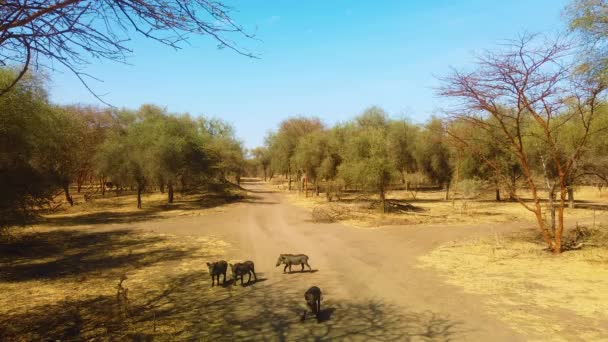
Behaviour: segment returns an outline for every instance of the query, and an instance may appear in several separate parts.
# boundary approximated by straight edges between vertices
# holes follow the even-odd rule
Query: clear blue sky
[[[106,62],[91,64],[86,71],[102,79],[103,83],[91,83],[98,93],[108,93],[103,98],[117,107],[137,108],[144,103],[152,103],[167,107],[169,111],[219,117],[233,124],[248,148],[262,144],[264,135],[286,117],[297,115],[319,116],[327,125],[352,118],[370,105],[380,105],[394,117],[407,116],[415,122],[423,122],[441,107],[441,101],[435,97],[433,89],[437,84],[436,76],[446,75],[450,66],[466,69],[475,53],[492,47],[498,40],[515,37],[522,32],[554,34],[566,27],[561,14],[567,0],[514,0],[354,1],[338,0],[290,1],[234,0],[228,2],[239,10],[233,15],[247,30],[255,32],[259,41],[239,41],[244,45],[260,55],[261,59],[249,59],[227,50],[217,50],[215,42],[203,37],[194,39],[179,52],[131,33],[131,47],[135,50],[127,65]],[[66,72],[51,73],[51,97],[54,102],[99,104],[72,75]]]

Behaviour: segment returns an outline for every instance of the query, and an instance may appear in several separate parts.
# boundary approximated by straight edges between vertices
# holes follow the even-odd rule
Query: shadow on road
[[[0,319],[0,339],[9,340],[21,337],[30,340],[54,339],[71,340],[87,339],[132,340],[229,340],[233,341],[266,340],[278,341],[311,340],[317,341],[340,340],[409,341],[413,339],[420,340],[446,341],[461,336],[464,332],[458,328],[460,323],[432,312],[411,312],[386,302],[376,301],[336,301],[327,296],[322,303],[322,311],[318,318],[301,321],[305,306],[303,295],[305,289],[293,282],[285,281],[246,287],[210,287],[208,275],[198,272],[167,279],[163,292],[140,294],[132,298],[127,317],[123,317],[114,297],[104,296],[78,301],[63,301],[54,305],[38,307],[26,314],[6,316]]]

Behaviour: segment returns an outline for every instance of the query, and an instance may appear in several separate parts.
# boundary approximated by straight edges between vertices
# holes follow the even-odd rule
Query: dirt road
[[[414,340],[516,341],[525,339],[495,317],[484,313],[484,307],[479,297],[466,294],[456,287],[447,284],[431,270],[418,268],[417,258],[442,243],[467,236],[489,234],[515,229],[517,225],[496,227],[480,226],[425,226],[389,227],[378,229],[361,229],[335,224],[318,224],[311,222],[309,212],[288,203],[268,186],[256,182],[243,185],[251,192],[251,200],[234,206],[223,212],[206,216],[190,217],[145,223],[145,229],[187,236],[203,234],[218,236],[231,244],[226,258],[233,260],[254,259],[261,282],[245,288],[213,289],[223,299],[215,304],[201,304],[201,321],[192,326],[194,338],[222,338],[252,340]],[[320,322],[300,322],[304,290],[313,285],[319,286],[324,292],[323,311]],[[274,267],[279,253],[304,253],[309,255],[314,272],[283,274],[282,267]]]

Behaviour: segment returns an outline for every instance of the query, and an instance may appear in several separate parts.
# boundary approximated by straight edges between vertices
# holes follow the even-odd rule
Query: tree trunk
[[[291,178],[291,174],[289,174],[288,177],[288,190],[291,191],[291,182],[292,182]]]
[[[445,201],[449,200],[449,196],[450,184],[448,181],[446,184],[445,200],[447,200]]]
[[[554,188],[551,188],[549,194],[549,198],[550,216],[551,218],[550,227],[554,237],[555,236],[556,228],[556,221],[555,200],[555,193]]]
[[[495,199],[498,203],[499,202],[501,201],[500,190],[497,186],[496,188],[495,193]]]
[[[160,192],[164,194],[165,192],[165,186],[164,182],[161,182],[159,186],[160,190]]]
[[[105,192],[106,188],[105,185],[105,181],[103,177],[101,177],[100,180],[100,184],[101,188],[102,196],[105,196]]]
[[[80,193],[81,191],[83,180],[81,179],[77,179],[77,193]]]
[[[65,183],[63,184],[63,188],[65,195],[66,200],[72,207],[74,204],[73,199],[69,192],[69,183]]]
[[[141,194],[143,190],[143,186],[139,185],[137,187],[137,208],[140,209],[142,208],[142,205]]]
[[[569,208],[574,209],[575,207],[574,197],[573,190],[573,189],[570,185],[568,188],[567,186],[567,191],[569,204]]]
[[[315,180],[315,192],[317,197],[319,196],[320,188],[319,190],[319,185],[317,180]]]
[[[383,213],[386,213],[387,211],[386,204],[386,200],[384,188],[381,188],[380,191],[380,195],[382,210]]]
[[[174,202],[174,190],[172,182],[170,182],[172,181],[168,182],[168,203],[171,204]]]

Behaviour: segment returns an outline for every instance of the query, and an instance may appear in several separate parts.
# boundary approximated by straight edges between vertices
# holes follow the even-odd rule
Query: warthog
[[[311,267],[308,263],[309,256],[302,254],[281,254],[277,260],[276,267],[285,263],[284,274],[289,266],[289,272],[292,272],[291,266],[300,264],[302,273],[304,270],[304,264],[312,271]]]
[[[254,263],[251,261],[246,261],[242,263],[229,264],[232,272],[234,284],[235,285],[238,278],[240,277],[241,281],[241,285],[243,285],[243,277],[246,273],[249,275],[247,283],[249,284],[251,280],[251,274],[253,274],[255,280],[257,283],[257,277],[255,273],[254,267]]]
[[[207,262],[207,267],[208,265],[209,272],[212,278],[212,283],[211,287],[215,286],[214,285],[215,278],[217,277],[217,285],[219,285],[220,275],[224,274],[223,275],[223,284],[225,284],[226,280],[227,267],[228,265],[226,261],[222,260],[219,261],[211,263]]]
[[[313,314],[318,318],[321,308],[321,304],[320,304],[322,297],[320,288],[316,286],[313,286],[306,291],[304,295],[305,300],[308,307]],[[302,320],[305,320],[308,311],[305,311]]]

